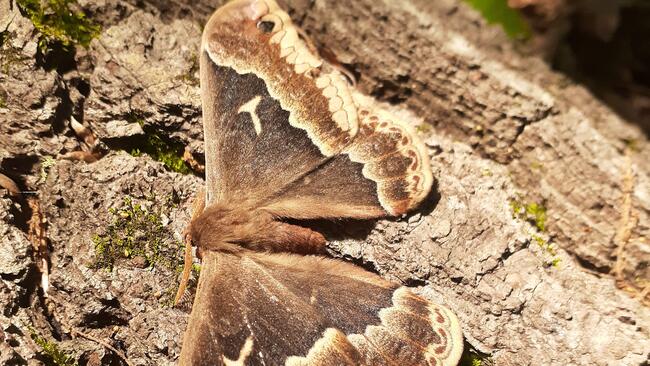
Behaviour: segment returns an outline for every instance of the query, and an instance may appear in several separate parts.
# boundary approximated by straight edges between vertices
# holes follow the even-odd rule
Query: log
[[[650,144],[639,128],[617,116],[584,88],[552,70],[540,59],[521,54],[497,27],[488,25],[461,1],[294,1],[282,3],[320,49],[332,55],[358,78],[358,88],[417,129],[430,151],[436,183],[432,194],[417,212],[399,219],[370,222],[316,223],[328,236],[331,255],[353,261],[390,279],[412,285],[421,295],[456,310],[469,346],[488,355],[494,365],[642,365],[650,359],[650,312],[642,292],[650,277],[650,194]],[[177,309],[168,305],[178,278],[177,261],[137,255],[115,261],[111,270],[96,267],[100,241],[124,228],[124,216],[151,217],[156,229],[129,225],[136,242],[159,248],[170,259],[179,251],[180,234],[189,219],[191,198],[203,182],[200,176],[173,172],[147,154],[132,154],[153,133],[182,145],[200,162],[203,149],[197,62],[201,26],[217,5],[210,1],[79,1],[79,5],[103,30],[87,49],[79,46],[57,58],[53,68],[38,50],[38,33],[12,0],[0,0],[0,29],[5,29],[0,56],[0,172],[15,180],[21,189],[35,191],[47,221],[51,268],[48,296],[42,293],[33,250],[26,230],[30,212],[24,201],[2,193],[0,264],[0,321],[4,341],[0,345],[0,363],[35,364],[53,357],[33,338],[43,337],[78,362],[101,364],[166,365],[176,362],[192,297]],[[58,159],[61,155],[84,148],[69,124],[72,117],[91,129],[108,153],[94,164]]]

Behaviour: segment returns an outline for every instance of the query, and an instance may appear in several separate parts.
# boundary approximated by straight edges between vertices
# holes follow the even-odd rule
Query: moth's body
[[[307,254],[323,253],[326,238],[313,230],[286,223],[285,219],[373,218],[402,215],[419,204],[430,190],[433,180],[426,150],[410,128],[380,110],[362,108],[358,95],[337,71],[329,68],[302,43],[288,16],[271,0],[236,0],[219,9],[209,20],[203,34],[200,60],[206,164],[206,209],[191,221],[190,233],[194,242],[201,250],[203,262],[199,283],[180,358],[181,365],[456,365],[462,350],[462,335],[455,315],[447,309],[416,296],[409,291],[348,263]]]
[[[255,208],[245,202],[215,204],[207,208],[191,225],[191,236],[202,250],[209,250],[235,254],[249,251],[290,252],[294,253],[315,254],[323,253],[326,242],[322,235],[310,229],[282,222],[265,210]]]

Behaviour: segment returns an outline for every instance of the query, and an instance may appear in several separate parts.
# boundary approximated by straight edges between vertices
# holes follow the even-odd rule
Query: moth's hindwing
[[[316,257],[276,254],[253,254],[242,256],[209,252],[205,255],[197,294],[186,333],[181,358],[181,365],[449,365],[456,365],[462,352],[462,335],[456,317],[447,309],[416,296],[406,288],[393,285],[377,276],[344,262]]]
[[[360,106],[354,91],[339,72],[328,67],[305,46],[288,16],[271,0],[241,0],[232,2],[220,9],[211,17],[204,31],[201,52],[201,77],[206,148],[206,173],[209,201],[220,202],[236,196],[247,196],[254,206],[264,208],[278,216],[303,219],[348,217],[365,218],[403,214],[423,200],[433,183],[427,153],[413,131],[385,112]]]

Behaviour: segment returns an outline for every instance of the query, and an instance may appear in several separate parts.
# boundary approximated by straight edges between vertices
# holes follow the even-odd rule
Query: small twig
[[[87,163],[91,163],[96,161],[100,159],[102,155],[95,152],[81,151],[73,151],[64,154],[60,156],[61,159],[75,161],[83,161]]]
[[[16,196],[20,195],[20,190],[14,181],[5,175],[0,173],[0,187],[6,189],[12,196]]]
[[[28,235],[35,251],[38,264],[38,268],[41,273],[41,286],[43,290],[43,294],[46,298],[49,287],[49,273],[48,250],[46,232],[46,224],[47,222],[42,212],[38,198],[30,197],[26,200],[33,213],[29,221],[29,231]]]
[[[629,147],[625,149],[626,168],[623,178],[622,186],[623,198],[620,212],[621,216],[617,231],[614,239],[616,244],[616,261],[611,272],[617,279],[622,279],[625,264],[624,251],[626,245],[631,237],[632,231],[636,224],[636,219],[632,212],[632,195],[634,187],[634,177],[632,169],[631,152]]]
[[[188,164],[194,172],[200,173],[204,173],[205,169],[204,165],[199,163],[194,157],[188,147],[186,147],[183,154],[182,160]]]
[[[132,366],[125,354],[115,348],[105,341],[102,340],[91,335],[76,329],[68,324],[67,322],[62,319],[57,319],[65,328],[69,329],[71,335],[73,336],[78,335],[82,337],[95,342],[103,346],[107,349],[113,352],[125,362],[128,366]],[[56,296],[54,295],[47,298],[51,301],[63,307],[67,307],[67,303],[65,303]]]
[[[46,220],[41,210],[39,201],[37,196],[35,197],[27,197],[26,200],[32,212],[29,222],[28,237],[34,249],[35,257],[38,269],[41,273],[41,285],[43,293],[46,298],[49,286],[49,271],[48,252],[46,232]],[[31,193],[29,192],[22,192],[14,181],[0,172],[0,187],[7,189],[12,196],[19,197],[24,193]]]
[[[75,329],[70,327],[71,334],[80,336],[87,339],[95,342],[103,346],[113,352],[125,362],[128,366],[132,366],[132,365],[127,358],[125,354],[115,348],[108,343],[102,340],[91,335]]]
[[[100,149],[99,139],[97,139],[92,130],[78,121],[74,117],[70,117],[70,127],[75,133],[77,137],[83,141],[81,145],[81,150],[66,153],[60,156],[61,159],[77,161],[83,161],[87,163],[91,163],[100,159],[103,155]]]
[[[71,115],[70,120],[70,126],[78,137],[81,138],[88,148],[92,148],[96,143],[96,139],[93,133],[90,129],[79,122],[73,117]]]
[[[650,293],[650,283],[649,283],[647,284],[646,284],[642,291],[637,295],[637,299],[638,299],[641,301],[645,301],[645,299]]]

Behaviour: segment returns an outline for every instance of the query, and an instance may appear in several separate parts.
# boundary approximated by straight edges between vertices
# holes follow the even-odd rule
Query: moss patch
[[[44,359],[42,360],[45,365],[50,366],[73,366],[77,364],[73,355],[60,349],[57,343],[46,339],[30,327],[29,330],[31,337],[37,345],[41,348],[40,352]]]
[[[536,244],[544,251],[546,257],[544,261],[545,266],[554,267],[559,267],[560,261],[561,261],[559,257],[557,257],[557,250],[554,244],[549,242],[542,237],[534,233],[531,237]]]
[[[533,161],[530,165],[530,169],[539,171],[543,169],[543,167],[544,167],[542,163],[538,161]]]
[[[460,360],[458,366],[489,366],[493,365],[493,362],[489,356],[478,351],[472,347],[469,343],[465,342],[464,351]]]
[[[184,146],[168,138],[154,132],[146,132],[144,140],[138,147],[131,150],[130,153],[133,156],[140,156],[145,153],[152,157],[155,160],[163,163],[166,168],[172,171],[184,174],[188,174],[191,173],[191,169],[182,158],[184,150]]]
[[[632,152],[640,152],[641,149],[639,145],[639,141],[636,139],[628,139],[624,140],[627,149],[628,149]]]
[[[196,76],[199,71],[199,59],[198,54],[194,53],[190,57],[190,61],[191,65],[189,70],[184,74],[178,77],[179,79],[192,86],[198,87],[200,83],[199,78]]]
[[[510,206],[512,210],[513,218],[527,221],[536,227],[537,232],[531,234],[531,240],[537,244],[543,251],[545,256],[544,262],[545,266],[558,267],[561,261],[557,254],[557,250],[555,245],[544,238],[540,233],[546,232],[547,210],[543,204],[534,202],[528,203],[522,201],[521,196],[516,200],[510,200]]]
[[[10,66],[15,63],[23,60],[26,58],[21,54],[21,50],[14,47],[11,43],[14,34],[8,31],[4,31],[0,33],[0,72],[5,74],[9,74]],[[2,98],[4,103],[6,103],[5,98]]]
[[[0,47],[3,47],[9,35],[9,33],[6,29],[5,31],[0,32]]]
[[[416,126],[415,129],[418,133],[423,134],[428,134],[432,132],[433,131],[433,127],[429,124],[425,122],[423,122]]]
[[[523,203],[519,200],[513,200],[509,202],[512,209],[514,218],[517,218],[528,221],[535,225],[539,231],[544,232],[546,228],[546,224],[547,216],[546,209],[543,205],[534,202],[530,203]]]
[[[100,34],[100,26],[95,24],[88,19],[83,12],[71,8],[76,5],[76,1],[72,0],[17,0],[17,3],[23,15],[30,19],[36,29],[40,34],[39,43],[39,47],[43,52],[56,44],[66,48],[70,48],[76,45],[87,47],[92,39],[96,37]]]
[[[528,24],[517,10],[510,8],[507,0],[464,0],[482,14],[488,23],[493,24],[499,24],[510,38],[519,39],[524,39],[530,37],[531,33],[530,28]]]
[[[174,272],[181,263],[183,250],[183,244],[172,239],[173,234],[166,225],[166,219],[160,207],[168,207],[172,203],[168,201],[163,204],[152,204],[150,209],[134,201],[129,197],[125,197],[121,208],[114,208],[108,209],[114,219],[103,234],[95,234],[92,239],[95,246],[96,257],[92,267],[97,268],[105,268],[111,270],[118,260],[140,258],[144,260],[143,265],[149,267],[161,266]]]
[[[136,113],[132,113],[125,118],[131,123],[138,123],[142,128],[145,133],[144,140],[139,136],[134,146],[128,152],[133,156],[140,156],[145,153],[155,160],[163,163],[166,168],[172,171],[183,174],[188,174],[192,172],[191,167],[183,160],[183,156],[185,149],[184,145],[164,135],[159,133],[154,129],[146,125],[144,117]]]
[[[56,165],[56,161],[53,157],[49,156],[45,156],[42,160],[41,162],[40,173],[40,178],[37,184],[40,184],[45,182],[48,176],[50,168]]]

